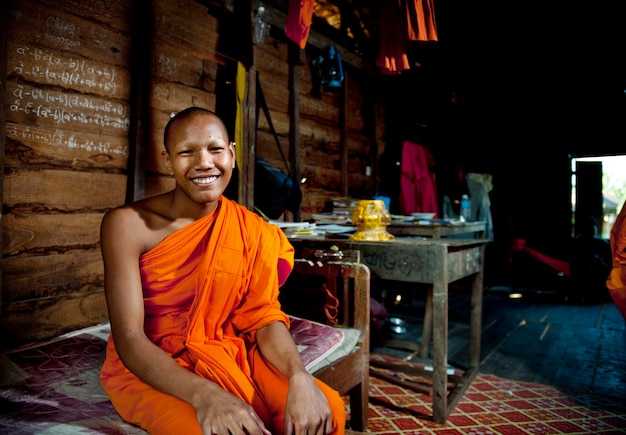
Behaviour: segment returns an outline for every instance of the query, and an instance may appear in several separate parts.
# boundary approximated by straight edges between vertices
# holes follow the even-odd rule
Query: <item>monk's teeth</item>
[[[209,184],[217,179],[217,177],[211,177],[207,178],[196,178],[192,179],[193,182],[197,184]]]

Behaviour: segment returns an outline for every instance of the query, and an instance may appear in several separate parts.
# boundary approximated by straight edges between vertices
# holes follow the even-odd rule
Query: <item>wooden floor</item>
[[[584,305],[569,303],[552,293],[533,290],[521,290],[523,297],[514,300],[508,296],[513,290],[506,287],[491,287],[484,294],[480,372],[515,380],[526,381],[615,397],[626,397],[626,329],[624,319],[612,302]],[[390,323],[372,331],[372,352],[423,362],[416,353],[421,340],[424,306],[421,290],[412,289],[411,303],[384,304],[390,316],[405,321],[406,333],[390,332]],[[448,360],[452,367],[463,369],[467,364],[469,328],[469,296],[463,291],[453,292],[449,300],[449,335]],[[393,290],[387,289],[387,299],[393,300]]]

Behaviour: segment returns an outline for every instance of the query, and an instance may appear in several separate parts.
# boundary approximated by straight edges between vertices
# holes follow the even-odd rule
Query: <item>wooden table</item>
[[[452,235],[468,235],[465,237],[472,237],[467,234],[478,235],[478,238],[484,238],[486,230],[486,221],[471,221],[473,222],[455,223],[441,223],[437,222],[424,224],[408,222],[393,222],[387,227],[387,231],[395,236],[419,236],[437,238],[446,237]]]
[[[473,221],[469,222],[447,222],[443,223],[435,222],[423,224],[418,222],[413,223],[409,222],[395,223],[387,227],[388,231],[395,236],[416,236],[429,237],[437,239],[439,238],[459,235],[463,235],[468,238],[485,238],[486,232],[486,221]],[[430,286],[426,298],[424,324],[422,340],[422,345],[420,348],[420,357],[425,360],[429,354],[429,347],[432,330],[432,311],[433,287]]]
[[[314,237],[289,237],[297,252],[307,249],[328,249],[335,244],[340,250],[359,250],[361,261],[369,267],[372,275],[381,279],[420,283],[432,284],[432,319],[424,318],[424,330],[433,329],[433,355],[432,388],[433,394],[432,421],[443,425],[479,371],[482,312],[484,247],[488,240],[478,239],[433,238],[429,239],[413,238],[397,238],[391,241],[352,241],[348,239],[332,239],[316,236]],[[473,275],[471,290],[469,358],[468,368],[460,378],[448,377],[448,283]],[[454,383],[454,387],[448,392],[448,382]]]

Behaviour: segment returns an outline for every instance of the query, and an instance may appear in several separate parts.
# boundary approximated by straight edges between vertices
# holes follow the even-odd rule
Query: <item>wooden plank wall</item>
[[[237,61],[218,50],[220,18],[211,14],[207,6],[194,0],[172,0],[95,2],[88,0],[15,0],[2,6],[6,27],[6,51],[1,55],[6,66],[3,119],[4,141],[2,192],[2,262],[0,336],[0,350],[13,348],[107,320],[103,288],[103,268],[99,247],[99,224],[104,212],[126,202],[129,156],[139,156],[133,179],[145,179],[145,197],[170,189],[174,185],[161,163],[162,133],[170,114],[194,104],[216,110],[218,89],[234,83],[219,80],[219,71]],[[312,96],[313,71],[306,65],[299,67],[301,170],[307,181],[303,189],[302,220],[321,210],[326,201],[340,195],[340,95],[323,93],[320,98]],[[374,166],[384,132],[374,118],[383,116],[372,103],[372,90],[366,74],[348,68],[347,108],[348,192],[356,198],[372,197],[376,183],[373,176],[365,176],[365,166]],[[255,63],[272,116],[285,153],[289,153],[289,79],[288,44],[281,29],[275,28],[265,42],[256,48]],[[133,97],[132,51],[137,49],[132,7],[137,3],[151,6],[142,19],[152,19],[150,46],[149,66],[148,125],[141,124],[146,134],[130,134],[138,115],[131,112]],[[266,121],[261,115],[256,151],[281,168],[283,164]],[[319,54],[319,47],[306,47],[307,62]],[[145,142],[134,144],[135,137]]]
[[[5,113],[5,140],[2,229],[3,233],[1,342],[3,348],[47,338],[62,332],[107,320],[102,288],[102,268],[98,238],[99,223],[105,210],[124,203],[130,115],[129,106],[130,14],[131,0],[104,3],[43,0],[22,0],[9,3],[7,15]]]
[[[310,219],[312,213],[319,213],[324,207],[325,203],[333,198],[342,196],[341,183],[341,127],[340,122],[341,94],[320,92],[313,86],[315,70],[310,67],[311,62],[321,54],[320,48],[306,46],[306,64],[298,68],[300,94],[300,112],[301,176],[307,180],[303,187],[302,220]],[[375,177],[366,175],[366,166],[373,167],[384,148],[377,149],[384,135],[383,123],[375,121],[382,118],[382,114],[376,112],[374,91],[371,86],[371,79],[367,74],[345,64],[347,101],[346,119],[347,129],[346,145],[348,149],[348,195],[355,198],[370,198],[375,192],[377,184]],[[272,121],[279,136],[283,151],[288,154],[289,136],[288,42],[280,38],[283,34],[282,29],[274,29],[264,43],[257,48],[256,64],[262,89],[272,116]],[[257,154],[266,158],[282,170],[284,165],[265,117],[260,113],[257,142]]]

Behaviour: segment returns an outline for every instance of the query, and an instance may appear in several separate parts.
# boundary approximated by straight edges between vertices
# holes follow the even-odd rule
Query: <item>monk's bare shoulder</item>
[[[162,194],[118,207],[107,212],[103,218],[101,231],[103,237],[119,237],[127,244],[136,246],[141,252],[146,252],[156,245],[165,237],[175,230],[174,220],[167,215],[168,194]]]

